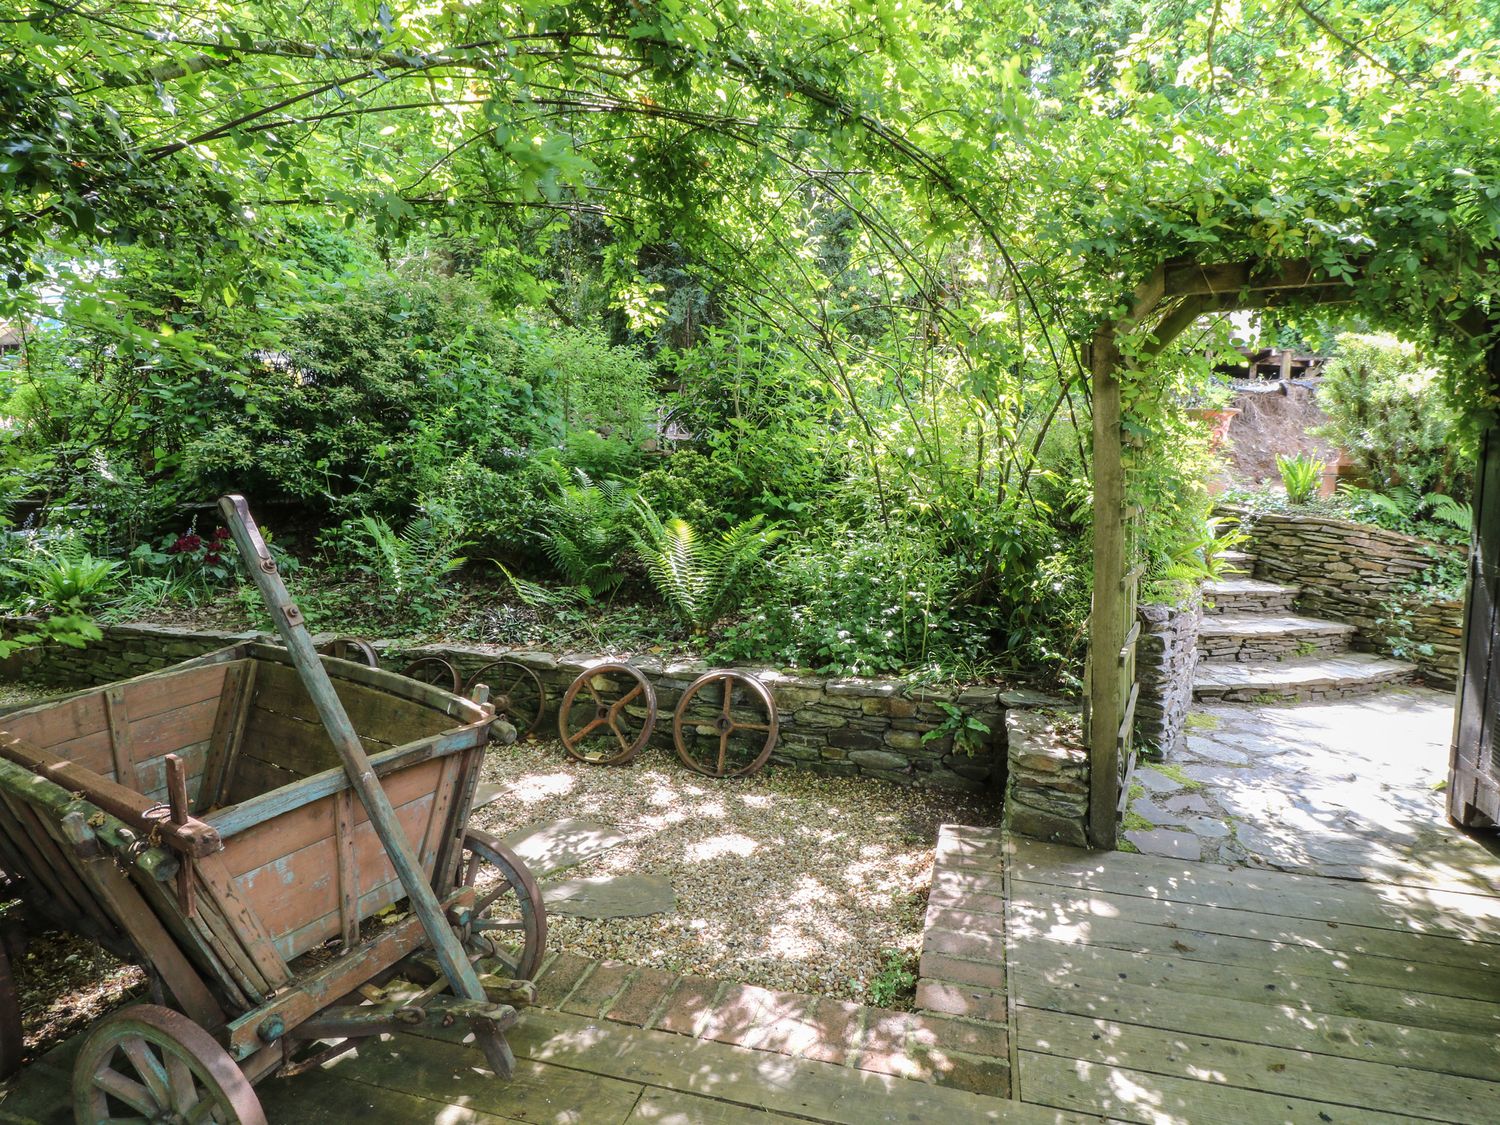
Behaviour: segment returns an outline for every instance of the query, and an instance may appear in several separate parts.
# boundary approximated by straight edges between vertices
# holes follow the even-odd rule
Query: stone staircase
[[[1194,682],[1194,699],[1198,702],[1272,702],[1343,698],[1372,692],[1386,686],[1411,682],[1417,667],[1398,660],[1349,650],[1356,629],[1351,625],[1300,615],[1294,607],[1300,588],[1250,578],[1254,559],[1242,552],[1226,552],[1221,556],[1232,576],[1204,586],[1205,612],[1198,638],[1199,661]]]

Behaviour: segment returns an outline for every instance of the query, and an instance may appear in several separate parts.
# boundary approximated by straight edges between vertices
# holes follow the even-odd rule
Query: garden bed
[[[473,816],[473,823],[502,835],[538,821],[577,816],[615,827],[628,840],[558,875],[564,879],[646,873],[670,883],[676,895],[675,911],[648,917],[596,921],[554,915],[549,922],[549,947],[595,959],[608,958],[675,972],[689,972],[781,990],[900,1006],[899,966],[915,970],[939,824],[946,822],[986,825],[998,823],[999,804],[969,795],[913,789],[864,779],[828,778],[776,767],[748,779],[722,783],[691,773],[667,752],[649,748],[629,767],[591,767],[569,759],[556,742],[536,742],[491,752],[484,779],[500,787],[500,796]]]

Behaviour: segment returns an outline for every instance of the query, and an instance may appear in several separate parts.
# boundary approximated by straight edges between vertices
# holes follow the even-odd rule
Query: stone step
[[[1373,654],[1348,652],[1330,656],[1294,658],[1280,661],[1253,663],[1224,662],[1200,664],[1195,677],[1194,697],[1197,702],[1256,702],[1336,699],[1367,694],[1388,686],[1412,682],[1417,672],[1416,666]]]
[[[1217,552],[1215,557],[1223,566],[1224,572],[1233,575],[1248,575],[1253,572],[1254,564],[1254,556],[1246,552],[1234,550]]]
[[[1229,578],[1204,584],[1205,612],[1213,617],[1234,612],[1257,611],[1290,612],[1301,587],[1245,578]]]
[[[1250,662],[1279,660],[1345,650],[1356,628],[1352,625],[1287,613],[1224,613],[1204,617],[1197,640],[1200,660],[1213,662],[1228,661]]]

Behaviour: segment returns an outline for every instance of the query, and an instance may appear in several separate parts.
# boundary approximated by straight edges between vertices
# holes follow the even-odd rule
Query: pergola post
[[[1121,656],[1128,624],[1125,619],[1126,524],[1122,438],[1122,412],[1119,370],[1121,358],[1113,322],[1097,330],[1091,345],[1093,466],[1093,596],[1089,638],[1088,747],[1090,770],[1088,841],[1093,848],[1112,849],[1116,841],[1119,788],[1118,734],[1124,711],[1124,665]]]

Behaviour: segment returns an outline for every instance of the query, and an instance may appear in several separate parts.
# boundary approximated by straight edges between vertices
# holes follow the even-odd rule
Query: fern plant
[[[606,479],[596,483],[582,470],[575,470],[576,484],[564,487],[554,500],[549,514],[543,522],[544,548],[555,568],[569,583],[595,597],[614,589],[623,581],[624,575],[617,565],[621,555],[630,546],[635,490],[621,481]]]
[[[49,547],[24,554],[6,569],[6,576],[23,588],[28,596],[28,609],[50,607],[58,611],[78,613],[99,602],[117,588],[123,569],[120,563],[95,557],[75,538],[60,539]]]
[[[468,561],[457,553],[468,544],[462,543],[456,519],[445,509],[433,505],[406,524],[399,533],[381,517],[365,515],[356,524],[368,551],[358,569],[379,582],[384,599],[396,606],[416,611],[419,616],[426,617],[435,611],[438,600],[448,592],[443,579]]]
[[[1304,453],[1294,455],[1276,454],[1276,461],[1289,503],[1296,505],[1307,503],[1318,489],[1326,466],[1322,460]]]
[[[640,530],[631,529],[634,547],[656,589],[679,619],[700,635],[734,606],[746,594],[745,580],[762,561],[771,545],[783,535],[779,529],[765,526],[761,514],[735,525],[714,538],[701,537],[689,522],[676,516],[663,522],[645,499],[637,498],[636,507],[640,520]]]

